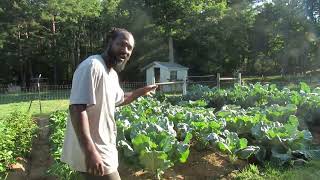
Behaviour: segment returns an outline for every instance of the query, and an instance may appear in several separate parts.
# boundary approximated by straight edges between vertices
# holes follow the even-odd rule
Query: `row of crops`
[[[51,154],[55,161],[51,167],[48,171],[48,174],[59,177],[59,179],[64,180],[72,180],[81,179],[79,174],[74,171],[71,170],[67,164],[61,162],[60,159],[62,150],[64,135],[66,127],[67,118],[68,114],[67,111],[57,111],[52,114],[51,115],[49,121],[50,127],[49,125],[51,135],[50,135],[49,139],[50,143],[50,148]]]
[[[186,162],[190,153],[190,146],[194,146],[199,151],[206,149],[218,150],[229,155],[231,161],[242,159],[248,159],[262,164],[270,161],[280,165],[291,165],[301,161],[305,162],[311,159],[320,159],[320,152],[318,147],[312,143],[313,137],[307,127],[318,123],[317,117],[320,111],[320,88],[311,90],[306,84],[301,83],[300,88],[295,90],[285,88],[280,90],[274,85],[236,85],[230,89],[213,89],[203,86],[193,86],[186,96],[171,96],[159,95],[155,98],[141,98],[129,105],[119,108],[117,112],[118,140],[118,148],[121,156],[133,163],[137,164],[153,173],[159,178],[164,171],[178,163]],[[63,138],[67,112],[56,112],[50,118],[52,133],[51,137],[52,151],[57,162],[50,171],[64,179],[69,179],[77,174],[73,172],[65,165],[59,161]]]
[[[20,112],[16,111],[5,117],[0,118],[0,179],[4,177],[10,168],[10,165],[15,164],[19,159],[24,158],[30,153],[32,141],[33,138],[36,134],[37,130],[37,126],[35,121],[34,121],[29,113]]]

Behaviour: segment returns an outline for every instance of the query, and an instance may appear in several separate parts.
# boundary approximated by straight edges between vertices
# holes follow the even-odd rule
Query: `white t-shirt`
[[[117,132],[116,123],[114,117],[115,107],[123,102],[124,98],[124,93],[119,84],[117,73],[112,69],[108,72],[104,61],[100,55],[94,55],[89,57],[80,64],[74,73],[70,98],[70,104],[87,104],[87,112],[91,136],[96,148],[100,154],[105,165],[105,173],[108,174],[112,173],[118,169],[118,152],[116,148],[116,138]],[[61,161],[69,164],[72,169],[82,172],[86,172],[85,156],[80,146],[69,116],[67,123],[67,126],[64,139]]]

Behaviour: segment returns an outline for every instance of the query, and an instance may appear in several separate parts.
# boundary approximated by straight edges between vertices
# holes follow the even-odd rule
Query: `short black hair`
[[[121,34],[126,33],[131,34],[129,35],[133,36],[132,33],[127,30],[123,28],[120,28],[112,27],[110,31],[108,33],[107,37],[107,41],[114,40]]]

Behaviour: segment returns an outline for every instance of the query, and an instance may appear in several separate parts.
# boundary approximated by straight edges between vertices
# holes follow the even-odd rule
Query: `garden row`
[[[0,178],[6,175],[13,164],[17,163],[17,160],[26,158],[29,154],[31,150],[32,140],[36,134],[37,130],[37,126],[35,121],[34,121],[29,113],[20,112],[16,111],[9,115],[4,117],[0,119]]]
[[[268,85],[270,84],[263,85],[257,82],[256,84],[244,85],[235,84],[233,88],[226,89],[210,88],[206,86],[197,85],[192,87],[191,88],[187,95],[175,97],[166,97],[162,94],[157,98],[163,101],[165,99],[172,104],[191,107],[201,106],[199,107],[210,107],[215,108],[215,112],[219,110],[225,105],[236,105],[246,109],[252,107],[265,107],[274,105],[285,106],[291,104],[297,106],[297,112],[296,114],[302,122],[300,124],[304,130],[306,123],[310,125],[320,123],[319,116],[320,118],[320,89],[319,87],[312,90],[306,83],[300,83],[300,87],[293,90],[288,88],[278,89],[276,85]]]
[[[303,121],[307,114],[298,114],[303,112],[300,108],[310,107],[320,102],[317,96],[318,90],[311,91],[305,84],[301,84],[301,88],[299,92],[287,89],[279,90],[274,86],[255,84],[257,85],[243,86],[236,85],[233,89],[221,90],[204,87],[196,87],[185,96],[176,98],[168,98],[158,97],[161,101],[154,98],[141,98],[129,105],[119,108],[116,114],[118,131],[118,148],[122,157],[152,172],[159,178],[164,171],[175,164],[186,162],[190,152],[190,144],[199,150],[208,149],[219,150],[228,154],[231,160],[235,162],[237,158],[253,160],[260,163],[269,162],[274,162],[279,165],[293,164],[303,161],[320,158],[319,151],[312,143],[312,134],[306,129],[300,131],[299,122]],[[50,137],[57,165],[51,171],[51,172],[67,179],[77,175],[59,161],[64,133],[67,112],[57,112],[51,116],[53,135]],[[223,100],[221,107],[214,106],[210,107],[210,103],[217,102],[218,98]]]

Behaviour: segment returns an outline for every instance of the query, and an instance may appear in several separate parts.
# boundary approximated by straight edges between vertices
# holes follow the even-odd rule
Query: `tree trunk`
[[[28,71],[30,78],[33,78],[33,74],[32,61],[30,58],[28,61]]]
[[[77,53],[77,37],[75,33],[74,32],[73,45],[73,49],[72,54],[74,61],[74,68],[75,70],[78,65],[78,61],[76,53]]]
[[[53,16],[52,19],[52,28],[53,40],[53,44],[52,48],[54,52],[55,51],[56,45],[56,36],[55,38],[56,31],[56,27],[55,16]],[[58,58],[54,57],[54,85],[57,85],[57,59]],[[55,54],[57,53],[52,53]]]
[[[81,59],[80,60],[81,56],[81,51],[80,47],[81,43],[80,41],[81,35],[81,27],[79,24],[79,28],[77,34],[77,62],[80,63]]]
[[[21,70],[19,70],[21,81],[21,86],[24,87],[26,86],[26,80],[24,70],[24,64],[22,52],[22,48],[21,33],[21,27],[22,26],[18,25],[18,51],[19,65],[19,69]]]
[[[26,65],[25,70],[26,76],[24,76],[28,78],[27,79],[26,85],[29,87],[31,84],[31,79],[33,78],[32,63],[32,58],[28,57],[30,58],[25,59],[25,63],[26,61],[25,65]],[[27,32],[25,34],[27,41],[29,40],[29,35],[27,25],[26,28]],[[28,52],[32,52],[30,53],[33,54],[32,50]]]

